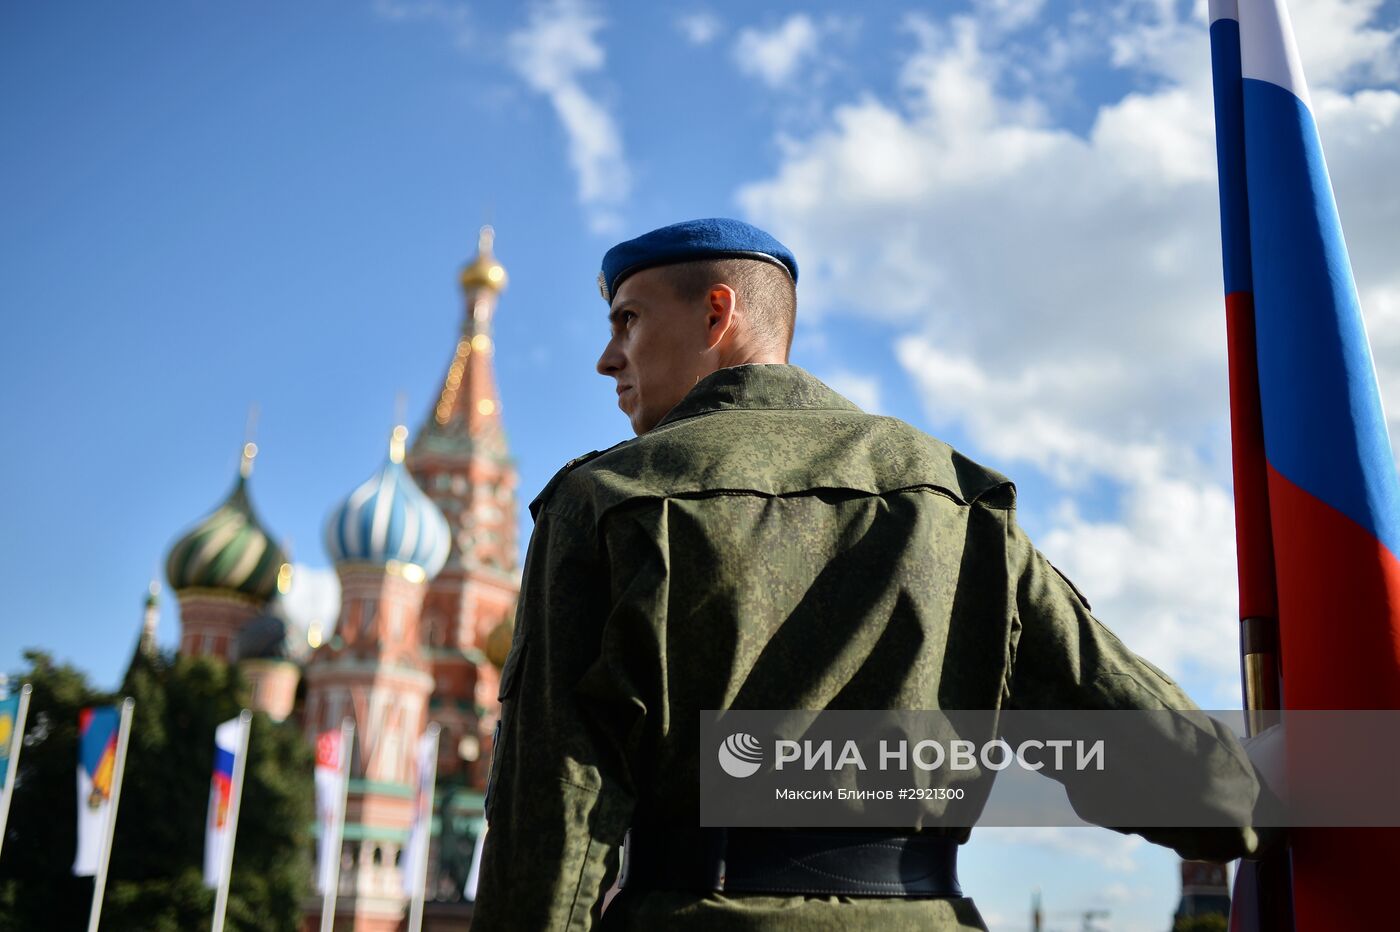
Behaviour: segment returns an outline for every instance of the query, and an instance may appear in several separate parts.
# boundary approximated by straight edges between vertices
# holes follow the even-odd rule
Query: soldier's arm
[[[1012,656],[1005,707],[1014,710],[1197,710],[1196,704],[1166,674],[1130,650],[1091,614],[1088,600],[1032,544],[1009,511],[1007,515],[1008,567],[1014,588]],[[1139,793],[1160,792],[1157,804],[1171,806],[1175,800],[1197,812],[1207,809],[1239,827],[1191,828],[1147,828],[1115,826],[1176,850],[1184,858],[1219,861],[1255,856],[1278,839],[1279,832],[1249,827],[1261,791],[1258,776],[1240,744],[1227,729],[1203,716],[1174,716],[1163,713],[1132,718],[1114,761],[1118,777],[1128,774],[1138,782]],[[1062,782],[1076,811],[1086,820],[1100,822],[1096,797],[1106,786],[1095,776],[1069,774]]]
[[[528,550],[512,648],[501,674],[502,713],[492,761],[485,814],[490,828],[484,846],[473,930],[588,930],[601,915],[601,899],[617,872],[617,850],[630,821],[633,802],[622,755],[608,723],[579,700],[578,686],[599,656],[601,630],[606,614],[607,574],[597,550],[596,533],[582,521],[547,511],[540,513]]]

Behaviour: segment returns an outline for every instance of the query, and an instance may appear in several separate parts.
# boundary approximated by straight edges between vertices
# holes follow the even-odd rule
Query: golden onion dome
[[[495,257],[492,250],[494,231],[492,227],[488,225],[481,228],[477,256],[462,269],[460,280],[463,289],[468,291],[486,289],[498,292],[503,291],[508,282],[508,277],[504,268]]]
[[[498,669],[503,668],[511,647],[514,630],[513,612],[511,617],[506,618],[493,627],[487,635],[484,647],[484,652],[488,660]]]

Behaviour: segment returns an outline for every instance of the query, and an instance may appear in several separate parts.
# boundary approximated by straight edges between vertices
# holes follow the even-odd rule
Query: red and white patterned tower
[[[416,486],[403,464],[407,428],[395,427],[388,462],[333,511],[326,525],[326,541],[342,586],[341,608],[335,635],[315,652],[306,668],[307,694],[303,723],[309,739],[338,727],[347,715],[356,723],[335,926],[362,932],[390,932],[399,928],[407,901],[401,871],[402,852],[413,818],[414,746],[426,727],[428,699],[434,685],[421,649],[420,614],[429,580],[442,568],[450,547],[448,526],[441,513]]]

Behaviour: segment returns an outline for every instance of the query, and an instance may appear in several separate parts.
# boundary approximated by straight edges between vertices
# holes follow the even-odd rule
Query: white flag
[[[316,813],[319,832],[317,881],[317,890],[324,895],[331,886],[332,867],[339,857],[340,828],[337,823],[340,801],[344,795],[341,770],[341,729],[333,729],[321,733],[317,738],[314,778],[316,795]]]
[[[402,885],[405,896],[414,897],[419,891],[419,884],[424,878],[424,871],[430,842],[433,786],[435,781],[437,738],[431,731],[420,737],[415,754],[417,777],[413,823],[402,863]]]
[[[241,746],[241,721],[237,718],[218,724],[215,734],[215,751],[206,828],[206,841],[204,859],[204,881],[207,887],[215,888],[219,886],[224,865],[226,847],[233,844],[232,827],[229,819],[237,757]]]

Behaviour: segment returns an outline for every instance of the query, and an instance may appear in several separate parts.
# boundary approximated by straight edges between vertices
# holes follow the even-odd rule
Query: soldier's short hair
[[[729,285],[737,293],[739,305],[751,322],[756,333],[770,341],[772,348],[787,351],[791,345],[795,326],[796,298],[795,285],[790,275],[782,267],[766,261],[741,258],[721,258],[675,263],[660,268],[675,294],[683,301],[701,300],[712,286],[719,284]]]

